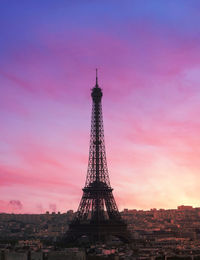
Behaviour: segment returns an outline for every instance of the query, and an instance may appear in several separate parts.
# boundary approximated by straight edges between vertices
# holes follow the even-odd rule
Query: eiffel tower
[[[128,242],[130,237],[129,233],[127,230],[127,226],[122,219],[115,201],[110,183],[108,172],[105,147],[103,123],[102,106],[101,99],[102,101],[102,90],[98,84],[97,69],[96,71],[96,84],[92,91],[91,95],[93,103],[92,106],[92,113],[91,128],[90,141],[89,158],[87,175],[82,197],[76,214],[72,222],[69,226],[68,237],[76,239],[84,235],[88,237],[91,242],[106,241],[109,236],[114,236],[120,238],[123,242]]]

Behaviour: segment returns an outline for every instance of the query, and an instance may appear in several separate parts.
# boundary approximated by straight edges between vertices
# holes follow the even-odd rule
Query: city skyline
[[[37,0],[18,4],[15,0],[12,4],[2,3],[0,50],[1,55],[0,64],[0,167],[1,189],[0,212],[31,213],[42,213],[49,210],[63,212],[70,209],[76,210],[81,196],[87,170],[89,149],[91,109],[91,90],[95,83],[95,68],[99,68],[99,85],[103,91],[103,108],[106,150],[109,174],[117,204],[120,210],[124,208],[148,209],[153,208],[175,208],[179,205],[200,206],[199,171],[200,141],[199,137],[200,123],[198,116],[200,93],[200,79],[199,72],[200,58],[199,17],[198,10],[200,3],[196,1],[137,1],[129,1],[125,4],[119,1],[84,2],[56,1],[41,2]]]

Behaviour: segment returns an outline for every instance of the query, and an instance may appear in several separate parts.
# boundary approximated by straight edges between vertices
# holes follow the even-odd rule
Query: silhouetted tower
[[[117,236],[127,241],[129,239],[126,225],[122,220],[112,193],[113,189],[111,187],[108,172],[105,147],[103,124],[102,106],[101,102],[102,98],[102,91],[98,84],[97,69],[96,72],[96,84],[92,91],[91,95],[93,100],[92,109],[91,131],[88,168],[85,186],[83,189],[83,195],[81,200],[75,217],[69,228],[68,235],[72,237],[77,238],[82,235],[87,235],[91,241],[105,240],[110,235]]]

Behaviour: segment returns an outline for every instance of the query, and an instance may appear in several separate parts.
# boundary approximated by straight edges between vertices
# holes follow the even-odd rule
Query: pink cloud
[[[7,72],[1,69],[0,70],[0,75],[4,78],[5,78],[10,81],[12,82],[19,87],[22,87],[24,89],[33,91],[33,89],[30,84],[31,83],[27,82],[23,79],[19,77],[14,75],[14,74]]]
[[[13,51],[7,66],[0,70],[0,75],[5,85],[1,99],[1,148],[0,185],[8,198],[10,189],[22,195],[10,205],[11,197],[0,203],[1,210],[27,211],[64,210],[68,207],[77,208],[86,176],[89,144],[89,135],[91,106],[90,89],[94,85],[95,68],[99,66],[99,82],[103,89],[103,104],[106,144],[111,179],[120,208],[127,207],[133,208],[168,207],[186,202],[195,204],[199,194],[198,190],[199,154],[199,81],[198,70],[200,57],[199,40],[182,36],[174,31],[167,30],[163,33],[146,20],[140,20],[135,23],[127,22],[123,25],[124,33],[123,37],[115,33],[95,31],[94,29],[78,30],[69,37],[57,37],[50,31],[41,29],[37,31],[38,40],[45,47],[42,51],[36,46],[27,44],[25,49]],[[23,197],[38,198],[31,210],[28,206],[28,202],[23,202]],[[23,205],[23,209],[17,203],[18,199]],[[28,194],[22,194],[22,190]]]
[[[49,206],[50,211],[55,212],[57,211],[57,207],[56,204],[54,204],[50,203]]]
[[[23,203],[22,205],[21,201],[17,200],[13,200],[7,201],[0,200],[0,212],[15,213],[22,213],[23,207]]]

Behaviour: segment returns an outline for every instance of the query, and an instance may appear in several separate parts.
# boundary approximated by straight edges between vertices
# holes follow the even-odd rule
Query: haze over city
[[[199,70],[200,64],[199,11],[200,5],[198,1],[175,0],[127,1],[125,6],[122,1],[75,1],[47,1],[37,1],[23,2],[14,1],[11,6],[5,1],[1,3],[0,30],[0,152],[0,167],[1,189],[0,212],[15,213],[43,213],[47,211],[66,211],[70,209],[76,210],[81,197],[87,171],[91,114],[91,89],[95,84],[95,69],[99,68],[99,85],[103,90],[103,111],[106,147],[109,174],[115,197],[119,209],[175,208],[179,205],[199,206],[200,140],[199,136],[200,126],[199,112],[200,106],[200,81]]]

